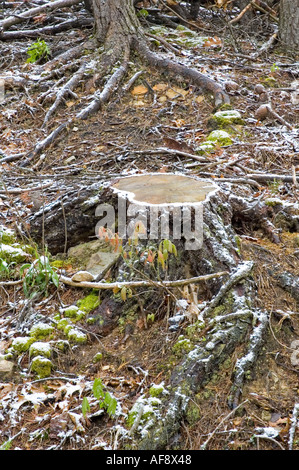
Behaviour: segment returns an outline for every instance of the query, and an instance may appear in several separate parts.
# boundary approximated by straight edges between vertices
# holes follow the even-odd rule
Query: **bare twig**
[[[79,4],[81,0],[56,0],[58,1],[50,2],[45,4],[28,10],[18,15],[13,15],[1,21],[0,22],[0,32],[6,30],[11,26],[25,21],[32,17],[36,16],[45,11],[49,11],[78,4]]]
[[[159,288],[179,287],[191,284],[195,284],[200,282],[204,282],[212,279],[222,277],[229,274],[227,271],[223,271],[215,273],[191,278],[187,279],[183,279],[171,281],[167,281],[159,282],[161,281],[143,280],[138,281],[116,282],[89,282],[85,281],[79,282],[72,281],[72,279],[68,277],[62,275],[60,278],[61,281],[66,284],[71,286],[85,288],[91,288],[103,290],[112,290],[117,288],[121,289],[123,287],[134,288],[143,287],[151,287],[154,285]]]

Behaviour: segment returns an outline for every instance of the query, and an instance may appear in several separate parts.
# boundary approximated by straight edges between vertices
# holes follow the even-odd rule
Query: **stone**
[[[89,282],[94,281],[94,275],[91,273],[87,271],[79,271],[73,275],[71,279],[76,282]]]
[[[12,362],[4,359],[0,359],[0,380],[2,380],[10,378],[14,370],[15,364]]]
[[[71,247],[68,251],[68,256],[75,260],[80,269],[73,277],[72,279],[80,282],[87,279],[89,274],[90,280],[98,281],[102,279],[105,274],[115,263],[121,255],[112,251],[111,246],[102,240],[96,240]],[[83,272],[88,274],[78,274]]]

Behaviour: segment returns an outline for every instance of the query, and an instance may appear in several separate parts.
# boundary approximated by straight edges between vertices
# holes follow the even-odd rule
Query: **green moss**
[[[203,155],[213,153],[215,150],[215,144],[212,142],[203,142],[195,149],[195,153],[199,155]]]
[[[185,338],[185,337],[181,335],[178,339],[178,341],[176,342],[172,348],[172,351],[175,356],[180,358],[181,357],[187,353],[189,353],[193,348],[192,344],[190,340],[191,339]]]
[[[68,350],[70,345],[69,346],[69,342],[66,340],[58,340],[54,342],[54,348],[58,349],[59,351],[64,352]]]
[[[48,358],[50,358],[52,353],[51,347],[50,347],[49,343],[43,342],[35,342],[30,346],[29,351],[30,358],[31,357],[42,356]]]
[[[98,352],[93,358],[93,363],[97,363],[101,361],[103,357],[103,354],[100,352]]]
[[[42,339],[50,336],[52,333],[54,329],[52,326],[45,323],[40,322],[34,325],[33,325],[29,333],[30,337],[32,337],[36,339]]]
[[[14,352],[18,355],[29,350],[30,347],[33,342],[35,342],[35,338],[25,336],[23,337],[18,337],[14,339],[11,346],[13,351]]]
[[[164,384],[162,383],[158,385],[155,384],[150,387],[149,392],[150,396],[153,397],[157,397],[161,395],[165,392]]]
[[[195,401],[189,400],[187,407],[186,416],[186,418],[188,422],[191,426],[193,425],[199,420],[200,416],[200,410],[199,406],[194,402]]]
[[[67,308],[63,310],[63,315],[68,318],[69,318],[74,322],[76,322],[80,320],[85,317],[85,312],[84,312],[77,307],[78,306],[72,305],[74,306],[67,307]]]
[[[265,203],[267,206],[274,207],[277,205],[281,205],[282,203],[282,201],[280,199],[276,198],[269,198],[265,200]]]
[[[275,78],[270,76],[271,77],[267,77],[264,79],[263,80],[264,85],[268,87],[275,87],[277,83],[276,79]]]
[[[3,226],[0,226],[0,247],[2,243],[5,244],[10,245],[16,243],[17,241],[15,233],[10,229],[7,228]]]
[[[242,120],[241,115],[238,111],[234,110],[221,110],[212,115],[208,122],[209,126],[213,128],[214,129],[231,129],[232,124],[233,125],[244,125],[245,123],[243,119]]]
[[[67,336],[69,340],[75,343],[79,344],[83,344],[87,342],[87,335],[75,328],[71,328],[67,333]]]
[[[21,263],[29,259],[30,257],[29,253],[27,253],[17,244],[7,245],[9,244],[4,244],[0,242],[0,258],[1,258],[10,263],[13,262],[17,263]]]
[[[64,318],[59,321],[58,320],[57,326],[56,324],[58,330],[66,331],[65,330],[66,328],[70,326],[71,326],[69,320],[65,318]]]
[[[35,357],[34,357],[31,363],[31,370],[37,374],[39,378],[44,378],[50,376],[53,365],[51,361],[43,356],[37,356]]]
[[[221,146],[225,146],[230,145],[232,144],[232,140],[230,136],[226,131],[220,130],[215,130],[211,132],[207,138],[208,143],[209,142],[213,142]]]
[[[94,293],[92,293],[90,294],[77,302],[77,305],[82,312],[88,313],[97,308],[100,304],[99,295]]]
[[[192,324],[191,324],[186,327],[185,332],[188,337],[189,338],[194,340],[202,330],[205,326],[205,324],[204,323],[200,321],[197,321]]]

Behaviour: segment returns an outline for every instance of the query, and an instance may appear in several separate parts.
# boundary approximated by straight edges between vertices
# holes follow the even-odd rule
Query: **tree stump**
[[[76,192],[64,202],[63,212],[61,206],[44,208],[44,212],[33,217],[31,223],[34,234],[42,233],[37,228],[44,214],[44,234],[50,250],[57,249],[64,239],[64,227],[67,227],[68,246],[75,242],[84,241],[105,226],[123,240],[123,247],[136,232],[136,223],[138,227],[138,241],[145,246],[167,238],[176,246],[177,256],[174,262],[170,263],[166,272],[161,272],[159,281],[151,276],[150,280],[158,296],[169,295],[173,297],[169,314],[169,326],[184,335],[184,325],[192,323],[199,326],[192,339],[193,349],[184,355],[172,372],[169,383],[170,394],[162,400],[160,417],[146,433],[141,433],[137,425],[133,432],[137,449],[164,449],[168,444],[170,439],[179,429],[191,399],[209,379],[213,373],[246,339],[248,347],[244,351],[244,356],[236,362],[229,404],[233,408],[238,406],[246,374],[253,365],[261,348],[268,316],[255,305],[255,286],[252,275],[252,262],[242,260],[236,234],[233,227],[234,221],[240,219],[245,204],[245,199],[235,197],[212,181],[180,175],[159,173],[138,175],[119,178],[107,184]],[[78,283],[69,281],[71,286],[105,288],[102,292],[102,304],[91,315],[102,320],[93,324],[93,332],[106,335],[115,327],[122,310],[114,302],[108,283]],[[150,277],[150,273],[145,266],[143,258],[135,259],[128,271],[125,261],[119,263],[113,272],[114,283],[123,283]],[[182,301],[182,290],[170,281],[184,280],[188,287],[187,299],[188,307],[176,322],[178,306],[176,300]],[[142,292],[138,301],[141,311],[152,298],[153,294],[148,298]],[[192,281],[202,276],[211,276],[203,280]],[[129,304],[136,303],[136,297],[128,300]],[[260,217],[266,220],[265,212],[261,211]],[[134,293],[138,296],[138,287],[138,283]],[[63,282],[68,280],[62,277]]]

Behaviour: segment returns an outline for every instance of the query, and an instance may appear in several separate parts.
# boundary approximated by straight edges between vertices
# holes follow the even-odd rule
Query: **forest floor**
[[[20,161],[0,164],[0,225],[11,229],[35,210],[36,199],[30,189],[51,183],[51,190],[43,190],[44,205],[50,203],[73,188],[111,179],[115,176],[147,172],[176,172],[215,179],[238,195],[257,200],[279,200],[298,208],[298,190],[292,183],[281,180],[252,184],[224,180],[233,178],[246,179],[248,174],[277,174],[282,176],[292,176],[292,158],[298,150],[299,100],[298,61],[276,46],[255,58],[249,58],[273,35],[273,26],[263,14],[255,16],[250,30],[239,25],[233,37],[220,20],[217,13],[201,7],[200,18],[210,33],[198,31],[189,43],[184,28],[173,32],[170,44],[179,50],[179,60],[228,86],[232,108],[240,112],[245,124],[234,126],[232,145],[216,147],[213,153],[206,154],[206,163],[198,162],[179,152],[193,153],[210,132],[209,120],[214,111],[213,99],[184,82],[175,82],[142,66],[143,74],[127,93],[117,92],[107,106],[99,113],[79,122],[28,168],[22,166]],[[130,439],[127,417],[137,398],[148,392],[152,384],[167,386],[171,371],[180,358],[174,347],[190,325],[184,324],[179,331],[170,333],[162,305],[160,314],[155,310],[155,321],[146,329],[137,320],[133,333],[124,340],[124,329],[120,324],[108,336],[98,339],[89,337],[86,344],[73,346],[53,358],[55,365],[51,379],[39,379],[31,369],[28,350],[16,358],[13,374],[0,376],[0,447],[26,450],[49,449],[124,449],[122,438]],[[258,230],[239,228],[240,250],[244,259],[254,261],[253,275],[257,288],[256,296],[259,307],[271,313],[263,349],[242,393],[243,408],[232,415],[227,403],[236,359],[242,356],[242,347],[210,377],[178,434],[169,443],[169,449],[198,450],[209,437],[208,450],[277,450],[290,448],[290,431],[295,404],[299,402],[298,365],[293,361],[291,344],[299,335],[298,301],[282,287],[270,272],[291,272],[295,277],[299,272],[299,233],[282,230],[280,244],[272,243]],[[30,151],[33,144],[45,136],[41,127],[48,104],[39,102],[43,87],[38,78],[47,64],[26,64],[27,50],[33,40],[24,39],[0,43],[2,65],[1,73],[22,77],[36,75],[37,85],[29,89],[10,88],[0,109],[1,154],[7,156]],[[7,271],[0,273],[0,352],[4,355],[20,332],[16,323],[25,299],[22,285],[6,285]],[[34,318],[49,324],[61,307],[73,305],[90,292],[60,284],[58,288],[50,287],[50,296],[34,306]],[[93,87],[92,78],[81,82],[74,96],[69,98],[58,109],[54,120],[57,125],[73,114],[80,101]],[[51,50],[55,54],[87,38],[91,30],[80,29],[45,38]],[[111,417],[101,409],[92,388],[96,378],[101,378],[105,388],[118,402],[116,413]],[[289,126],[272,116],[260,121],[255,114],[261,104],[270,102],[273,109]],[[257,92],[256,85],[263,85],[268,95],[265,102]],[[291,444],[294,449],[299,449],[298,429]],[[59,340],[60,332],[56,329],[49,340]],[[104,353],[100,362],[93,361],[97,352]],[[138,70],[136,61],[130,68],[131,76]],[[159,27],[159,35],[167,38],[167,30]],[[90,409],[84,411],[84,396],[88,399]],[[202,43],[196,40],[202,35],[209,37]],[[174,54],[161,46],[161,54]],[[74,270],[70,265],[66,270],[70,276]],[[17,274],[11,270],[10,281]]]

